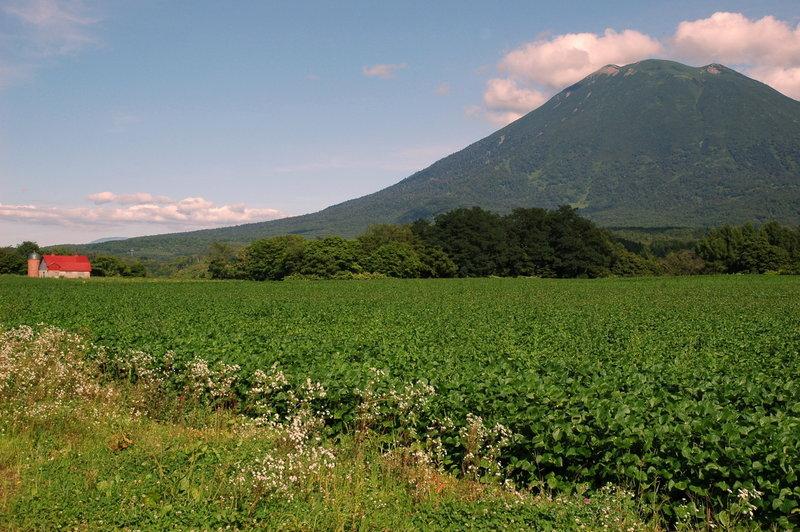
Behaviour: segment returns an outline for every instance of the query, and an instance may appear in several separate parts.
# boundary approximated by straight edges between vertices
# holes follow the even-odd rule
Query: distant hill
[[[124,240],[128,238],[129,237],[107,237],[105,238],[98,239],[90,242],[87,244],[98,244],[117,241]]]
[[[656,227],[661,226],[699,227],[773,219],[792,224],[800,223],[800,103],[729,68],[715,64],[696,68],[669,61],[648,60],[620,67],[610,64],[562,91],[539,108],[493,134],[383,190],[302,216],[217,229],[146,237],[86,246],[93,251],[121,252],[133,249],[146,255],[185,254],[204,250],[211,241],[248,242],[259,237],[289,233],[311,236],[328,234],[355,235],[371,224],[385,222],[409,222],[459,207],[476,205],[504,213],[516,207],[553,207],[568,203],[599,223],[608,226]]]

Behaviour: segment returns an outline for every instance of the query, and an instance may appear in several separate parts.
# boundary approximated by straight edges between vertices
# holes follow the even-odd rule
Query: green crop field
[[[501,423],[514,433],[500,457],[506,475],[519,485],[566,492],[583,483],[597,489],[607,483],[626,486],[674,517],[685,500],[697,500],[712,508],[727,508],[741,488],[764,493],[753,503],[762,522],[798,523],[800,452],[800,277],[728,276],[720,277],[575,280],[504,279],[241,282],[92,280],[87,282],[0,277],[0,327],[43,323],[78,332],[100,345],[119,350],[139,349],[158,357],[171,350],[179,362],[197,358],[240,365],[244,376],[278,363],[290,379],[319,381],[327,387],[326,406],[331,412],[328,433],[343,432],[355,419],[358,397],[354,390],[365,385],[374,368],[385,371],[392,386],[422,380],[435,388],[430,410],[420,417],[421,427],[447,416],[462,426],[468,414],[480,415],[490,424]],[[458,455],[453,434],[442,439]]]

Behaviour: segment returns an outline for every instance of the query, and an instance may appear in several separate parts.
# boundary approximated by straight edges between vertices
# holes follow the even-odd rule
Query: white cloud
[[[716,12],[707,18],[680,22],[671,40],[675,56],[685,60],[703,63],[717,62],[740,68],[747,74],[770,85],[789,96],[800,99],[800,24],[793,28],[789,23],[768,15],[759,19],[750,19],[740,13]]]
[[[9,0],[0,4],[0,13],[7,15],[8,20],[13,22],[1,41],[0,54],[0,88],[27,78],[45,61],[59,56],[72,55],[98,43],[94,33],[94,28],[99,21],[88,4],[80,0]]]
[[[177,229],[192,229],[246,223],[278,218],[284,215],[280,211],[268,208],[256,208],[248,207],[243,204],[232,204],[216,205],[203,197],[188,197],[175,202],[164,196],[153,195],[148,193],[118,194],[111,192],[99,192],[86,197],[95,205],[88,207],[69,207],[14,204],[0,204],[0,221],[11,221],[72,226],[89,226],[124,227],[128,224],[154,224],[170,226]]]
[[[545,96],[539,92],[518,87],[514,80],[496,78],[488,81],[486,91],[484,94],[484,103],[491,108],[498,108],[507,109],[519,112],[525,112],[540,105],[544,102]]]
[[[494,78],[487,82],[483,98],[485,106],[472,105],[465,108],[464,112],[467,117],[484,119],[495,125],[504,126],[518,119],[528,112],[538,107],[547,100],[548,95],[538,90],[520,87],[513,79],[501,78]]]
[[[3,11],[17,19],[32,42],[35,53],[46,56],[72,54],[96,42],[90,31],[91,26],[97,23],[98,19],[90,14],[90,10],[86,4],[79,0],[15,0],[7,3],[2,7]]]
[[[721,63],[734,64],[757,64],[762,66],[791,65],[800,65],[800,25],[793,29],[788,24],[769,15],[757,20],[751,20],[740,13],[718,12],[707,18],[680,22],[672,39],[677,54],[688,59],[704,61],[711,59]]]
[[[172,203],[171,199],[165,196],[159,196],[148,193],[141,192],[129,194],[118,194],[108,191],[89,194],[87,199],[98,205],[109,203],[116,203],[126,205],[151,204],[163,204]]]
[[[607,64],[624,64],[633,62],[660,54],[663,46],[656,39],[634,30],[626,30],[619,32],[607,28],[602,35],[590,33],[574,33],[559,35],[547,40],[538,40],[521,46],[505,55],[499,65],[499,70],[514,79],[525,80],[543,86],[560,89],[579,80]]]
[[[798,100],[800,100],[800,67],[793,67],[789,68],[779,67],[756,67],[748,70],[748,74],[754,78],[767,84],[786,95]]]
[[[403,63],[399,64],[377,64],[369,66],[363,66],[362,71],[363,75],[367,77],[375,77],[383,79],[388,79],[393,78],[396,72],[407,67],[407,64]]]

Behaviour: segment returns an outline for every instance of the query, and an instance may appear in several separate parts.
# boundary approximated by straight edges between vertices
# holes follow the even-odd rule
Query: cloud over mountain
[[[754,21],[739,13],[718,12],[707,18],[681,22],[672,39],[672,47],[677,56],[691,61],[714,62],[732,65],[743,65],[749,75],[796,99],[800,99],[800,24],[793,28],[787,23],[769,15]]]
[[[505,55],[498,66],[499,70],[513,79],[523,80],[554,89],[559,89],[580,79],[607,64],[622,64],[634,62],[644,57],[652,57],[660,54],[663,46],[655,39],[637,31],[629,30],[618,32],[607,28],[602,35],[590,33],[574,33],[559,35],[547,40],[540,40],[525,44]]]
[[[661,40],[632,29],[617,31],[609,28],[602,33],[567,33],[525,43],[505,54],[498,63],[497,70],[501,76],[488,80],[483,95],[484,105],[483,109],[469,108],[468,114],[483,116],[494,123],[505,125],[542,104],[559,89],[576,82],[607,64],[626,64],[654,57],[674,57],[698,64],[721,63],[735,67],[791,97],[800,99],[800,25],[794,28],[787,22],[768,16],[758,19],[750,19],[740,13],[717,12],[707,18],[680,22],[671,36]]]

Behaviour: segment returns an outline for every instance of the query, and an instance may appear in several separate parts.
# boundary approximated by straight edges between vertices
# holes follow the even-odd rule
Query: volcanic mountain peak
[[[503,213],[517,207],[555,207],[566,204],[579,208],[581,213],[606,226],[679,226],[700,227],[774,219],[787,223],[800,223],[800,103],[759,82],[717,63],[695,68],[672,61],[650,59],[622,66],[608,65],[560,92],[540,107],[485,138],[380,191],[330,207],[316,213],[262,223],[94,245],[90,249],[132,249],[154,245],[172,247],[183,241],[186,251],[197,252],[213,241],[247,242],[260,237],[290,233],[312,236],[330,234],[353,236],[375,223],[403,223],[430,217],[457,207],[476,205]]]
[[[618,74],[620,71],[620,67],[612,64],[608,64],[595,72],[594,75],[609,75],[613,76]]]

